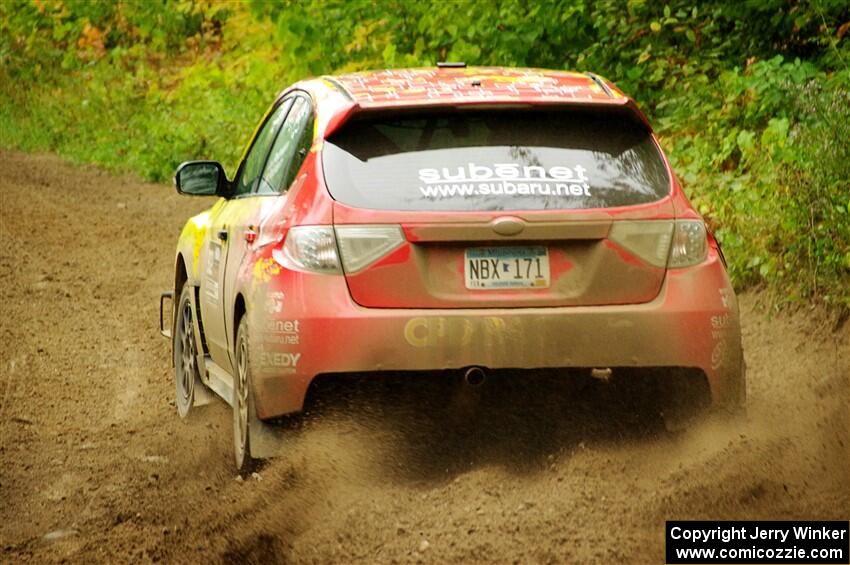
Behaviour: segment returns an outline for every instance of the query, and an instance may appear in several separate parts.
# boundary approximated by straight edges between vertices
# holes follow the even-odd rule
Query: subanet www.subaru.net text
[[[591,196],[586,169],[580,165],[570,166],[556,166],[548,168],[536,165],[522,166],[510,163],[495,164],[491,166],[469,163],[452,170],[448,168],[425,168],[419,170],[420,192],[425,198],[442,198],[458,196],[523,195],[562,196]]]

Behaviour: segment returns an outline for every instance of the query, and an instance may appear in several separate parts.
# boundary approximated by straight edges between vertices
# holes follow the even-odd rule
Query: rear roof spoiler
[[[548,100],[542,101],[525,101],[513,99],[478,101],[474,101],[461,104],[441,102],[430,105],[426,105],[419,103],[408,105],[384,106],[367,106],[354,101],[344,110],[332,118],[326,126],[322,134],[325,140],[355,115],[369,113],[400,113],[422,111],[426,112],[443,109],[448,110],[460,110],[467,109],[472,110],[484,107],[497,107],[506,109],[515,106],[519,108],[538,107],[567,107],[603,109],[610,108],[628,109],[646,128],[651,134],[653,130],[647,118],[632,99],[627,97],[613,97],[608,101],[584,102]],[[606,92],[611,93],[610,89],[605,85]]]

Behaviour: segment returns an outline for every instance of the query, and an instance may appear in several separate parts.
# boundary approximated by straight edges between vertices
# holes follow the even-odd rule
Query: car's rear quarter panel
[[[279,315],[269,315],[268,309],[258,309],[254,325],[262,357],[255,367],[255,387],[259,417],[269,417],[300,410],[312,378],[323,373],[363,372],[393,370],[443,370],[475,365],[493,368],[592,367],[695,367],[705,371],[716,405],[733,404],[740,391],[737,383],[742,359],[737,307],[732,289],[714,251],[707,262],[695,268],[669,274],[658,296],[649,303],[615,306],[543,308],[443,309],[372,309],[360,307],[350,298],[344,277],[292,272],[267,279],[256,295],[273,309],[280,305]],[[298,321],[297,342],[282,343],[286,324]]]

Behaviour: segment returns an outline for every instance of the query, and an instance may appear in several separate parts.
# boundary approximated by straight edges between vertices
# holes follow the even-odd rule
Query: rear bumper
[[[657,298],[645,304],[553,308],[411,309],[366,309],[352,302],[343,277],[284,272],[254,289],[253,307],[249,309],[253,385],[258,416],[267,418],[301,410],[311,381],[319,374],[402,370],[419,371],[460,368],[472,365],[494,368],[620,367],[693,367],[705,372],[714,406],[735,406],[743,400],[743,364],[738,307],[728,276],[714,253],[704,264],[693,268],[669,272]]]

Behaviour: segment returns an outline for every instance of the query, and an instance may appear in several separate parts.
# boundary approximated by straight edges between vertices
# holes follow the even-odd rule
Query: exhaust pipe
[[[612,374],[612,368],[592,368],[591,371],[591,375],[594,379],[599,380],[606,383],[610,381]]]
[[[484,383],[486,379],[486,373],[482,368],[478,367],[469,367],[464,374],[464,382],[469,386],[478,386]]]

